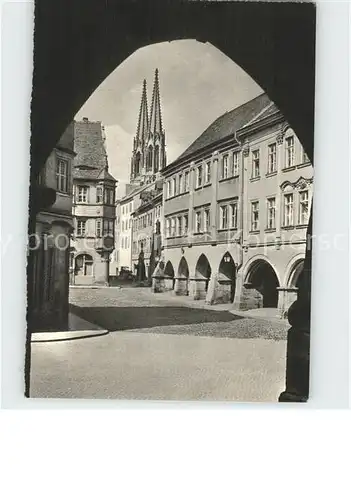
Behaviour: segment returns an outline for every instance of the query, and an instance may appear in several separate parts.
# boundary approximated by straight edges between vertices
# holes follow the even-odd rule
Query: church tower
[[[131,167],[131,184],[141,184],[139,185],[151,183],[159,178],[161,169],[166,165],[165,140],[165,133],[162,127],[162,121],[160,95],[159,85],[158,68],[155,73],[150,116],[150,120],[148,113],[146,84],[146,80],[144,80],[136,135],[134,139]]]

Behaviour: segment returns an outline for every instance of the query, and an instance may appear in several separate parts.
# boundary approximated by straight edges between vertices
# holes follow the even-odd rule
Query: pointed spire
[[[156,133],[162,134],[162,124],[161,109],[160,98],[159,85],[158,70],[156,67],[155,73],[154,86],[153,88],[152,101],[150,119],[150,132],[155,134]]]
[[[141,141],[143,142],[146,141],[147,137],[149,123],[148,116],[147,94],[146,91],[146,81],[144,78],[142,93],[140,109],[136,137],[136,142]]]

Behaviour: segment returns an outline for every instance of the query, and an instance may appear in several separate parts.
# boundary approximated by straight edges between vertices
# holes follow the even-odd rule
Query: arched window
[[[86,254],[81,254],[76,257],[76,264],[75,266],[76,274],[82,276],[92,276],[93,264],[93,259],[90,255]]]
[[[157,144],[155,147],[155,156],[154,167],[154,171],[155,173],[159,171],[161,169],[161,165],[159,164],[160,158],[159,151],[159,147]]]
[[[140,174],[140,168],[141,156],[139,151],[136,155],[135,160],[135,164],[134,175],[136,176]]]
[[[150,145],[148,149],[147,158],[147,163],[146,167],[147,171],[153,170],[152,169],[152,165],[153,149],[151,145]]]

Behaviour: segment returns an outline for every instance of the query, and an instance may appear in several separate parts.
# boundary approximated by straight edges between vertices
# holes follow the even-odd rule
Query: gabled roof
[[[263,93],[255,98],[232,110],[225,113],[218,118],[172,163],[177,162],[216,142],[229,136],[234,135],[236,131],[242,127],[256,116],[272,102],[267,95]]]
[[[253,119],[246,123],[244,125],[241,129],[242,130],[251,125],[258,123],[266,118],[267,118],[281,112],[272,100],[269,105],[262,109],[260,113],[256,114],[253,118]]]

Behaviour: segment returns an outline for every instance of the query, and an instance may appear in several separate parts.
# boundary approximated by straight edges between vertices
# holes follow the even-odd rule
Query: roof
[[[225,113],[218,118],[177,158],[174,163],[187,157],[206,147],[210,146],[214,143],[231,135],[234,135],[236,131],[242,127],[251,120],[266,107],[272,103],[267,94],[263,93],[255,98],[232,110]]]
[[[268,106],[267,106],[260,111],[262,112],[260,112],[253,117],[253,119],[243,125],[242,129],[243,129],[259,122],[274,115],[275,114],[280,113],[280,111],[273,101],[271,101]]]
[[[75,179],[94,180],[110,180],[116,182],[117,182],[115,178],[104,168],[97,169],[93,168],[92,168],[77,167],[73,168],[73,178]]]
[[[108,167],[107,156],[105,145],[104,130],[101,122],[95,122],[89,121],[86,117],[81,121],[74,121],[74,150],[77,154],[74,162],[75,166],[82,165],[98,168]]]

